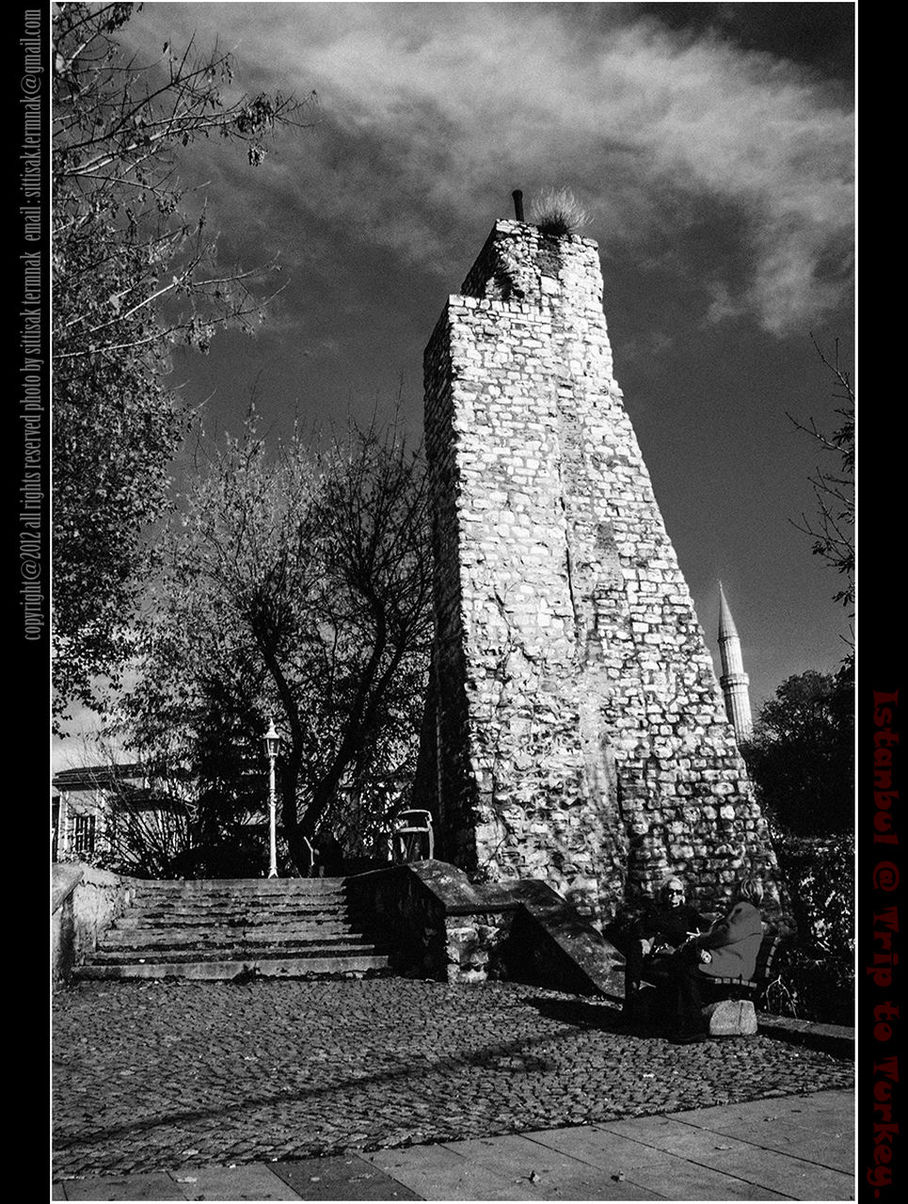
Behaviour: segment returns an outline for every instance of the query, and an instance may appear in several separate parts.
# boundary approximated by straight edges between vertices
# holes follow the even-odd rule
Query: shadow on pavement
[[[643,1018],[630,1020],[618,1009],[604,1004],[575,1000],[542,999],[526,997],[521,1002],[536,1009],[547,1018],[583,1029],[594,1030],[625,1036],[630,1035],[650,1039],[659,1039],[665,1036],[661,1025]]]
[[[482,1050],[430,1060],[419,1059],[399,1068],[386,1068],[379,1073],[350,1076],[323,1085],[302,1089],[278,1090],[245,1097],[237,1102],[209,1109],[187,1109],[134,1120],[124,1124],[78,1132],[58,1139],[56,1145],[61,1152],[73,1147],[98,1145],[112,1138],[173,1125],[182,1126],[200,1121],[209,1121],[256,1107],[301,1102],[380,1084],[399,1083],[467,1066],[517,1073],[548,1070],[556,1068],[549,1060],[535,1056],[530,1052],[535,1044],[570,1039],[573,1033],[567,1031],[557,1035],[548,1034],[535,1040],[523,1038],[488,1046]]]

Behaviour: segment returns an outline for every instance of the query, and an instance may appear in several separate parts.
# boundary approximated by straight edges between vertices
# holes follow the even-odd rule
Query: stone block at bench
[[[756,1036],[758,1026],[755,1008],[752,1001],[726,999],[709,1004],[702,1011],[704,1025],[710,1037],[743,1036]]]

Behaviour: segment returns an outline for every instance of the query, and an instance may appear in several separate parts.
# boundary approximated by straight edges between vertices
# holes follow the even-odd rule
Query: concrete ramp
[[[574,907],[542,881],[532,880],[512,885],[511,892],[521,905],[511,932],[509,958],[516,973],[522,968],[533,972],[539,981],[554,974],[563,979],[566,988],[581,993],[599,993],[615,999],[623,999],[625,959],[622,954],[581,916]]]
[[[569,903],[542,880],[472,883],[463,870],[439,860],[426,860],[375,871],[346,880],[352,909],[360,916],[376,940],[387,939],[392,945],[392,965],[398,973],[423,974],[452,982],[478,983],[490,978],[505,978],[569,991],[622,996],[624,956]]]

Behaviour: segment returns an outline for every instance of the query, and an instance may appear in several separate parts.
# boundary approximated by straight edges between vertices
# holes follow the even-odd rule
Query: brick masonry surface
[[[346,982],[254,981],[249,983],[133,982],[81,984],[54,999],[54,1153],[56,1178],[286,1159],[575,1125],[717,1104],[852,1087],[852,1063],[763,1037],[687,1046],[616,1031],[616,1011],[604,1003],[516,984],[498,983],[475,987],[411,980],[378,979]]]
[[[603,285],[596,243],[578,236],[550,237],[523,223],[498,221],[459,295],[451,296],[425,352],[426,438],[434,509],[436,638],[430,749],[423,748],[440,837],[436,855],[490,879],[542,877],[594,919],[611,919],[620,900],[655,891],[670,872],[687,878],[694,903],[717,910],[745,870],[764,882],[769,914],[779,907],[779,872],[726,713],[713,665],[616,381],[602,304]]]

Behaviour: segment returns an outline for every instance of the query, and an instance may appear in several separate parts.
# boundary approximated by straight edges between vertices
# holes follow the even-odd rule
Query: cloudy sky
[[[256,340],[220,334],[208,357],[177,356],[174,379],[190,405],[203,403],[208,424],[235,429],[256,381],[260,407],[278,430],[296,410],[319,421],[391,410],[400,391],[405,421],[418,436],[422,419],[421,353],[449,293],[456,292],[496,218],[512,216],[510,190],[569,186],[594,215],[585,233],[599,242],[615,370],[708,641],[715,649],[720,576],[737,622],[757,704],[787,676],[808,668],[833,669],[844,654],[845,611],[830,600],[839,580],[810,553],[810,542],[791,522],[813,506],[808,479],[818,452],[785,416],[834,422],[833,388],[810,339],[853,364],[852,204],[854,6],[850,3],[441,3],[164,3],[151,0],[123,31],[143,56],[157,55],[165,41],[234,50],[242,89],[319,94],[314,125],[280,141],[257,170],[221,143],[196,145],[180,169],[187,183],[204,183],[224,258],[249,265],[279,258],[285,288]]]

